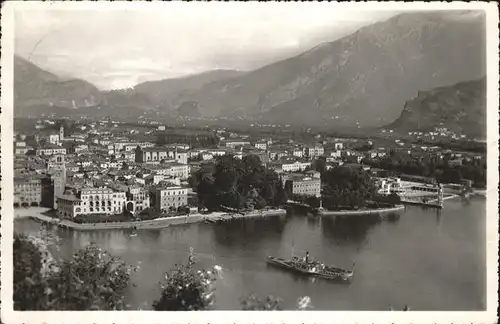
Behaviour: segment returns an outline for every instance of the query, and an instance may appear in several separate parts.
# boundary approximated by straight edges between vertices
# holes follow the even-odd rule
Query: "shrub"
[[[241,300],[241,306],[242,310],[282,310],[280,305],[282,301],[281,299],[273,296],[268,296],[264,299],[259,299],[256,295],[252,294],[245,297]]]
[[[220,271],[220,266],[214,266],[212,270],[207,270],[203,269],[197,270],[194,269],[194,256],[191,250],[188,265],[176,265],[170,272],[165,274],[165,282],[161,283],[162,292],[159,300],[155,301],[153,305],[154,310],[163,311],[169,311],[204,310],[209,309],[215,301],[213,285],[217,279],[217,275]]]
[[[132,269],[120,260],[94,245],[90,245],[83,249],[77,251],[70,260],[63,261],[54,259],[49,251],[54,243],[48,240],[22,235],[16,235],[14,239],[14,309],[19,310],[115,310],[124,308],[123,299],[124,291],[128,285]]]

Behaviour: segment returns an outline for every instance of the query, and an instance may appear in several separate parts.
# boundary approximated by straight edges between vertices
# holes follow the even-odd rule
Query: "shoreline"
[[[286,215],[286,209],[281,209],[259,210],[241,214],[224,212],[216,212],[208,214],[202,214],[198,213],[187,215],[171,217],[166,217],[150,220],[123,222],[97,223],[77,223],[66,219],[62,220],[50,217],[44,214],[50,210],[49,208],[35,207],[29,208],[20,208],[15,210],[14,219],[28,218],[39,222],[52,224],[64,228],[68,228],[81,231],[98,230],[127,229],[157,229],[166,228],[172,226],[198,223],[205,222],[217,223],[235,219],[274,216]],[[390,208],[385,208],[365,210],[352,210],[331,211],[323,209],[319,211],[318,216],[353,216],[372,215],[377,214],[381,215],[401,211],[405,209],[405,205],[401,204]],[[445,200],[454,199],[460,197],[459,195],[451,195],[442,199]]]
[[[52,224],[64,228],[68,228],[81,231],[98,230],[125,229],[159,229],[177,225],[191,224],[208,221],[216,222],[221,221],[225,221],[233,219],[275,216],[286,215],[286,210],[282,209],[276,209],[250,212],[243,214],[217,213],[208,214],[204,215],[199,213],[188,215],[171,217],[159,218],[153,220],[149,220],[125,222],[95,223],[86,223],[80,224],[66,219],[62,220],[53,218],[42,214],[40,210],[34,211],[26,208],[24,213],[15,213],[15,219],[28,218],[39,222]]]
[[[323,210],[319,211],[319,216],[354,216],[369,215],[376,214],[380,215],[399,211],[406,209],[404,205],[396,205],[398,206],[388,208],[384,208],[365,210],[353,210],[335,211]]]

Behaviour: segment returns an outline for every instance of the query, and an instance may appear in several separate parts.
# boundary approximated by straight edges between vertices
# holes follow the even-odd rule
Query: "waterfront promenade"
[[[327,210],[323,209],[319,211],[319,215],[324,216],[354,216],[371,215],[376,214],[381,215],[400,211],[405,209],[404,205],[396,205],[395,207],[387,208],[372,209],[358,210],[343,210],[337,211]]]
[[[82,231],[124,229],[156,229],[179,225],[190,224],[202,222],[210,222],[214,223],[235,219],[275,216],[286,215],[286,209],[279,209],[259,210],[243,213],[236,213],[216,212],[208,214],[200,214],[198,213],[187,215],[171,217],[166,217],[150,220],[123,222],[95,223],[77,223],[67,219],[62,220],[45,215],[50,209],[48,208],[32,207],[15,209],[15,218],[30,218],[43,223],[48,223],[62,227]],[[345,216],[382,215],[401,211],[405,209],[404,205],[397,205],[397,206],[389,208],[358,210],[350,210],[332,211],[324,209],[320,210],[318,216]],[[451,195],[443,198],[443,200],[453,199],[459,197],[458,195]]]
[[[219,212],[207,214],[193,214],[180,216],[159,218],[151,220],[123,222],[95,223],[78,223],[65,219],[63,220],[44,215],[49,209],[45,208],[28,208],[15,211],[15,218],[29,218],[40,222],[53,224],[65,228],[69,228],[81,231],[123,229],[153,229],[164,228],[172,226],[196,223],[206,221],[210,221],[214,222],[223,221],[234,219],[260,217],[277,216],[286,214],[286,210],[282,209],[261,210],[238,214],[223,213]]]

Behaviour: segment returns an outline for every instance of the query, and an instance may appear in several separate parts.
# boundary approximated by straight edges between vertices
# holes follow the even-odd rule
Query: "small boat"
[[[332,280],[337,279],[346,280],[350,279],[353,275],[353,269],[349,270],[327,265],[315,260],[310,260],[307,252],[306,257],[301,259],[295,256],[290,260],[284,260],[286,259],[270,256],[268,258],[268,263],[277,266],[305,275]]]
[[[133,225],[132,232],[129,236],[130,237],[134,237],[138,235],[137,232],[137,228],[138,227],[134,226]]]

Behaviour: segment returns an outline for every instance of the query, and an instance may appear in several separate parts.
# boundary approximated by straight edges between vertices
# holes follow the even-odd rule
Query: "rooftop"
[[[294,181],[320,181],[320,179],[314,178],[313,178],[310,176],[298,174],[294,174],[288,177],[287,176],[287,180]]]
[[[160,181],[158,185],[154,186],[151,187],[158,190],[169,189],[186,189],[186,187],[185,186],[177,185],[167,181]]]
[[[63,194],[56,197],[58,198],[71,201],[82,201],[79,198],[72,194]]]

